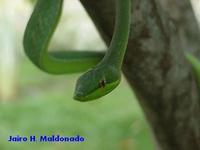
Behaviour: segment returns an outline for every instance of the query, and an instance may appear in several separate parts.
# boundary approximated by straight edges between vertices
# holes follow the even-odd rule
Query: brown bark
[[[186,50],[197,52],[200,45],[200,35],[189,0],[131,0],[132,4],[132,20],[130,37],[123,68],[124,73],[131,86],[134,90],[137,96],[143,110],[150,124],[158,142],[162,150],[200,150],[200,102],[196,86],[195,78],[191,70],[190,66],[185,59],[184,52]],[[109,43],[112,36],[114,26],[115,6],[115,0],[100,0],[96,1],[92,0],[80,0],[94,21],[102,36],[106,43]]]

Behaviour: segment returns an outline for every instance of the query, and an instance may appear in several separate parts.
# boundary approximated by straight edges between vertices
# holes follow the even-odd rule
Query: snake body
[[[62,10],[63,0],[38,0],[34,10],[27,25],[24,36],[24,41],[23,41],[25,52],[32,62],[43,71],[53,74],[58,74],[71,73],[82,72],[91,69],[85,73],[78,79],[74,95],[74,99],[81,101],[89,101],[103,96],[107,94],[113,90],[120,82],[121,76],[121,68],[124,56],[128,41],[130,26],[130,0],[116,0],[116,19],[115,28],[111,43],[106,52],[74,51],[64,51],[48,52],[48,46],[50,41],[59,21],[61,14]]]

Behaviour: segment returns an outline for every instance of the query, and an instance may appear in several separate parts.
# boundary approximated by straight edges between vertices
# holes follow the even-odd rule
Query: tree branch
[[[199,46],[199,42],[200,35],[198,31],[197,24],[192,11],[191,6],[187,0],[180,1],[176,0],[132,0],[132,20],[130,37],[126,57],[124,62],[123,71],[131,86],[134,90],[159,143],[163,150],[200,150],[200,102],[197,91],[195,79],[191,71],[190,66],[185,59],[184,54],[184,50],[189,49],[197,49]],[[107,45],[111,39],[114,26],[115,6],[115,0],[100,0],[96,1],[92,0],[81,0],[81,1],[94,21]],[[172,4],[173,2],[173,8],[171,9]]]

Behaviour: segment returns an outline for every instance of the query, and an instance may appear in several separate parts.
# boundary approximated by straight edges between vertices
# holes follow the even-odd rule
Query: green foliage
[[[30,3],[35,4],[36,2],[36,0],[28,0]]]
[[[188,54],[187,52],[186,57],[188,61],[191,65],[196,78],[197,83],[199,90],[200,88],[200,62],[196,57],[189,53]]]
[[[86,103],[81,103],[73,100],[71,95],[75,81],[77,77],[73,75],[69,76],[52,76],[42,72],[33,66],[27,59],[22,65],[20,73],[21,77],[19,79],[21,92],[17,99],[12,102],[6,104],[0,105],[0,149],[5,150],[25,150],[23,149],[33,150],[37,149],[44,150],[110,150],[153,150],[153,146],[146,123],[132,92],[124,81],[122,83],[116,91],[98,101]],[[74,144],[66,143],[8,143],[6,140],[9,135],[23,135],[27,136],[34,135],[40,136],[41,135],[51,135],[54,134],[58,134],[67,136],[80,135],[86,137],[86,142]]]

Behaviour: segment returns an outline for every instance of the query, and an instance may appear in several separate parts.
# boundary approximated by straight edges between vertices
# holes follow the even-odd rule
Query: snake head
[[[76,86],[74,95],[74,99],[75,99],[82,102],[94,100],[103,96],[107,94],[117,87],[117,86],[120,82],[121,78],[121,75],[120,70],[118,70],[110,66],[102,67],[96,67],[90,70],[81,76],[78,80]]]

